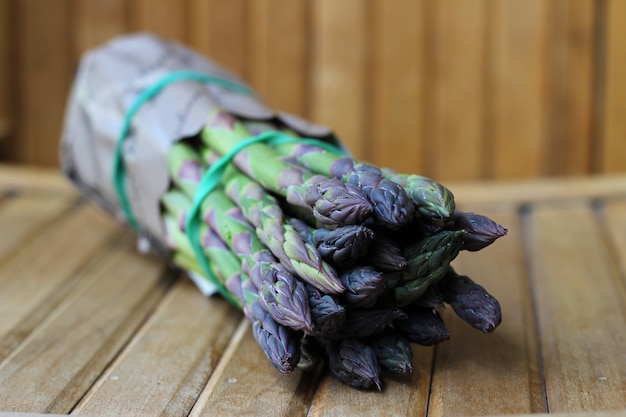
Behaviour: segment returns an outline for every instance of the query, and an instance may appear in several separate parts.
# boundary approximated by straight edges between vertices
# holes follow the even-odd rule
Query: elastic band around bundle
[[[186,233],[195,255],[202,269],[220,290],[221,292],[226,290],[221,282],[213,275],[207,258],[202,248],[200,236],[200,228],[202,223],[201,212],[201,205],[208,195],[219,185],[224,174],[227,168],[237,154],[244,149],[250,146],[258,143],[265,142],[271,145],[277,145],[291,143],[306,144],[320,147],[332,153],[340,155],[345,155],[344,151],[333,145],[323,141],[311,138],[295,138],[279,131],[268,131],[260,134],[243,140],[237,143],[228,153],[224,155],[205,172],[195,192],[192,206],[188,214],[185,227]]]
[[[146,89],[142,91],[125,114],[113,157],[113,184],[119,200],[120,205],[128,222],[135,230],[139,232],[141,228],[131,208],[130,202],[126,190],[126,169],[123,156],[123,146],[129,134],[132,121],[139,109],[148,101],[154,97],[166,87],[174,83],[184,81],[193,81],[208,84],[213,84],[221,87],[227,90],[255,97],[255,93],[245,85],[232,80],[192,71],[176,71],[166,75],[150,86]]]

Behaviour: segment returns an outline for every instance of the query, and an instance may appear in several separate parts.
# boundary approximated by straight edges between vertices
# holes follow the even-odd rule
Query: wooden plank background
[[[0,0],[0,160],[54,167],[58,162],[57,149],[66,97],[77,62],[84,51],[120,34],[148,30],[188,44],[243,76],[271,106],[332,127],[356,156],[378,164],[443,180],[503,179],[592,174],[626,171],[626,29],[626,2],[622,0],[486,0],[429,2],[424,0],[228,0]]]

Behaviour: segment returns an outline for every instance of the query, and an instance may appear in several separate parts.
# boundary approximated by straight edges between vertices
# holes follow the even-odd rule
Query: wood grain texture
[[[459,273],[467,274],[501,301],[504,321],[494,334],[483,335],[457,319],[449,308],[444,316],[453,337],[435,348],[414,347],[414,374],[399,379],[385,374],[383,393],[357,391],[341,384],[323,367],[308,375],[299,371],[284,376],[272,368],[254,340],[249,323],[222,299],[203,297],[188,280],[170,273],[162,259],[136,253],[134,236],[92,205],[72,205],[76,194],[57,189],[59,172],[29,174],[25,168],[0,167],[0,191],[0,213],[2,238],[11,238],[0,264],[0,417],[42,417],[45,413],[89,415],[226,415],[321,416],[368,415],[394,416],[489,415],[584,417],[622,417],[626,415],[624,338],[626,334],[626,181],[623,176],[457,185],[458,209],[486,214],[509,229],[509,235],[479,253],[462,252],[453,264]],[[43,227],[30,229],[24,224],[30,222]],[[26,177],[38,183],[29,187]]]
[[[9,411],[68,413],[76,404],[101,373],[103,368],[114,358],[154,307],[167,287],[163,274],[163,264],[147,257],[139,255],[133,250],[135,237],[129,236],[122,244],[117,246],[79,285],[74,286],[62,304],[47,316],[46,320],[34,334],[0,366],[0,382],[3,388],[0,392],[0,403],[3,409]]]
[[[424,172],[426,163],[424,144],[427,140],[424,134],[425,119],[424,115],[425,109],[424,92],[426,84],[425,75],[424,46],[426,42],[425,33],[424,1],[402,0],[392,2],[378,0],[373,3],[372,22],[373,38],[372,42],[371,105],[371,152],[367,155],[374,164],[393,168],[402,172]]]
[[[13,44],[11,34],[13,29],[11,11],[11,5],[10,0],[0,0],[0,159],[6,158],[4,147],[7,147],[7,141],[12,129],[13,121],[13,113],[12,104],[14,100],[14,92],[11,81],[15,77],[13,73],[13,66],[11,65]]]
[[[98,261],[100,252],[106,252],[107,246],[121,233],[121,229],[90,205],[65,211],[64,215],[48,227],[42,228],[36,237],[22,241],[22,246],[8,257],[3,259],[0,275],[0,352],[0,362],[5,360],[58,304],[68,293],[80,278],[81,271],[90,268]],[[93,233],[83,233],[90,228],[94,228]],[[66,241],[68,236],[74,236],[72,240]],[[12,232],[8,231],[7,236],[11,236]]]
[[[623,81],[623,75],[626,71],[626,50],[623,46],[626,39],[626,3],[618,0],[608,0],[607,4],[606,41],[605,98],[605,106],[603,127],[604,133],[602,140],[601,167],[602,172],[614,172],[626,170],[626,139],[626,120],[623,116],[626,112],[626,85]]]
[[[305,373],[298,369],[288,374],[281,374],[272,367],[254,339],[250,324],[244,319],[241,323],[227,351],[224,355],[224,360],[215,371],[201,396],[199,398],[190,416],[224,416],[228,415],[285,417],[297,415],[305,415],[316,386],[316,375]]]
[[[133,339],[75,408],[72,412],[87,415],[109,414],[114,415],[147,415],[179,416],[188,414],[216,366],[241,316],[223,298],[215,297],[208,299],[187,279],[180,279],[140,331],[136,333]]]
[[[66,100],[74,68],[72,64],[69,40],[71,35],[70,0],[60,0],[53,2],[43,2],[35,0],[16,1],[16,37],[21,41],[16,48],[16,70],[19,75],[15,81],[18,96],[14,103],[16,115],[15,137],[21,139],[12,141],[8,147],[8,152],[13,160],[21,160],[36,164],[51,166],[58,166],[58,145]]]
[[[426,57],[430,77],[426,91],[426,101],[430,104],[424,108],[429,120],[424,150],[428,156],[427,168],[433,177],[443,182],[451,178],[480,178],[485,175],[484,168],[488,162],[485,159],[485,133],[486,69],[487,9],[489,5],[486,1],[458,2],[448,0],[428,3],[433,19],[428,22],[428,51]]]
[[[567,1],[563,0],[550,3],[550,31],[552,41],[547,45],[551,59],[550,90],[551,104],[547,143],[547,158],[545,171],[546,175],[580,175],[590,172],[592,165],[592,139],[592,135],[594,60],[595,49],[594,38],[595,9],[593,3],[583,0]]]
[[[366,94],[366,86],[370,83],[367,72],[368,58],[368,33],[369,3],[361,0],[346,0],[339,2],[331,0],[319,0],[312,4],[312,31],[314,38],[311,45],[311,77],[310,114],[312,121],[330,126],[355,156],[362,159],[369,159],[367,136],[367,131],[369,98]]]
[[[608,201],[603,208],[602,224],[605,232],[608,237],[610,248],[610,253],[613,255],[618,266],[623,283],[622,287],[626,286],[626,200],[622,199],[615,199],[617,200]],[[626,289],[622,288],[622,293],[626,292]]]
[[[201,52],[212,58],[227,68],[243,77],[247,76],[247,25],[247,13],[246,0],[230,0],[226,2],[219,0],[189,0],[189,36],[191,44]]]
[[[537,350],[536,323],[533,311],[533,301],[527,277],[526,262],[523,245],[524,237],[521,221],[514,211],[488,211],[480,210],[481,214],[487,215],[509,229],[508,235],[482,251],[476,253],[462,252],[454,262],[454,268],[460,274],[466,275],[484,287],[501,303],[503,321],[493,334],[483,334],[460,320],[449,307],[442,315],[451,334],[450,340],[436,347],[436,359],[428,415],[433,417],[458,415],[477,416],[496,414],[516,414],[546,412],[547,407],[541,375],[541,365]],[[470,205],[463,210],[472,210]]]
[[[130,28],[134,31],[151,31],[159,34],[164,37],[185,42],[187,38],[186,7],[180,7],[187,4],[178,0],[133,0],[130,4]]]
[[[356,390],[347,386],[328,373],[324,377],[321,381],[310,409],[307,415],[309,417],[360,415],[370,415],[374,409],[377,415],[386,416],[425,415],[426,411],[431,380],[431,372],[433,353],[432,348],[428,347],[413,346],[413,373],[408,376],[398,376],[384,375],[384,384],[382,393],[377,392]]]
[[[309,23],[308,9],[310,5],[304,0],[263,0],[249,3],[250,11],[248,15],[248,65],[247,78],[253,87],[271,107],[277,110],[291,112],[304,118],[306,110],[306,100],[301,99],[307,96],[307,74],[308,54],[307,46]]]
[[[82,54],[88,50],[128,31],[130,16],[129,2],[122,0],[73,0],[72,7],[72,21],[74,25],[72,32],[73,52],[73,58],[74,62],[78,62]]]
[[[272,108],[288,111],[326,125],[338,133],[355,156],[409,173],[417,173],[441,180],[511,179],[581,175],[626,171],[625,125],[626,85],[621,75],[626,69],[624,7],[622,0],[518,0],[458,2],[413,0],[344,0],[340,2],[329,0],[228,0],[58,0],[54,2],[0,0],[0,123],[0,138],[4,137],[5,158],[13,162],[52,166],[58,166],[57,148],[66,98],[77,61],[83,52],[119,34],[147,30],[187,44],[235,72],[254,87]]]
[[[501,178],[541,176],[546,163],[547,90],[546,40],[548,25],[548,3],[540,0],[523,1],[506,0],[491,4],[490,20],[489,49],[490,93],[489,120],[490,128],[489,135],[491,159],[489,176]]]
[[[24,195],[10,197],[0,200],[0,230],[2,230],[2,239],[0,239],[0,263],[2,263],[7,255],[20,248],[33,237],[39,233],[70,208],[75,201],[61,195],[57,198]]]
[[[557,205],[536,205],[529,216],[527,227],[530,233],[528,244],[532,282],[539,325],[540,344],[549,410],[555,412],[570,412],[594,410],[608,410],[623,407],[626,355],[623,348],[626,344],[626,296],[615,264],[606,248],[606,243],[597,226],[597,222],[589,205],[576,202]]]

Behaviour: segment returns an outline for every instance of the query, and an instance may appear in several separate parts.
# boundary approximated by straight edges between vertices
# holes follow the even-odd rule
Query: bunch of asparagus
[[[428,178],[381,169],[334,152],[318,144],[300,140],[253,144],[238,151],[224,172],[217,187],[202,200],[199,244],[211,270],[203,268],[194,254],[187,230],[189,212],[204,173],[245,139],[269,132],[281,132],[281,136],[298,136],[277,123],[243,120],[220,110],[210,115],[200,136],[177,142],[169,152],[171,187],[162,199],[163,218],[175,265],[216,281],[223,295],[240,308],[252,325],[254,337],[272,365],[283,373],[299,368],[310,369],[325,360],[333,374],[344,382],[359,388],[381,388],[381,372],[405,374],[412,371],[412,344],[433,345],[451,337],[439,312],[448,303],[459,317],[482,332],[493,332],[501,320],[500,305],[485,289],[466,276],[457,274],[450,265],[460,250],[478,251],[505,234],[507,230],[484,216],[455,210],[453,195],[448,189]]]

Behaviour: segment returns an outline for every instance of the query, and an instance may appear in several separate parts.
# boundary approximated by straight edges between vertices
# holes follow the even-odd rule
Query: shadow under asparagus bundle
[[[307,369],[325,359],[332,373],[344,382],[357,388],[381,388],[381,371],[402,374],[412,371],[410,343],[433,345],[451,337],[438,311],[447,303],[461,319],[483,332],[492,332],[501,321],[500,305],[484,288],[454,271],[450,264],[461,250],[478,251],[505,234],[506,230],[483,215],[456,211],[452,192],[431,179],[384,170],[299,139],[279,125],[240,119],[221,110],[210,115],[200,135],[174,144],[169,151],[171,186],[161,201],[174,263],[203,275],[186,235],[192,203],[204,174],[239,143],[264,133],[276,133],[281,140],[274,144],[255,143],[238,151],[215,187],[201,203],[201,248],[216,276],[253,325],[254,336],[274,368],[287,373],[299,366]]]

